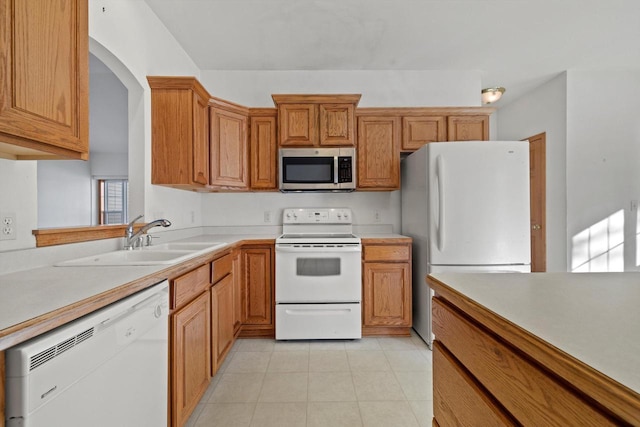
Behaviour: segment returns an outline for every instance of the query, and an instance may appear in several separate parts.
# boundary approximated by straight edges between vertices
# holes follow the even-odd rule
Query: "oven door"
[[[330,247],[323,245],[276,244],[276,260],[275,264],[276,276],[276,303],[351,302],[361,302],[361,244],[352,244],[334,245]]]

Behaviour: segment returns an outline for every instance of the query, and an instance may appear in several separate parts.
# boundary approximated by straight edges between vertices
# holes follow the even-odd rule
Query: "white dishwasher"
[[[6,350],[6,422],[8,427],[21,426],[28,427],[145,426],[154,427],[167,425],[168,355],[168,282],[164,281],[43,335]]]

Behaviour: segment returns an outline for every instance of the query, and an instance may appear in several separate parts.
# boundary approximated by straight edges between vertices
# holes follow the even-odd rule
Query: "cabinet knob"
[[[532,227],[533,230],[540,230],[542,228],[541,225],[537,224],[533,224]]]

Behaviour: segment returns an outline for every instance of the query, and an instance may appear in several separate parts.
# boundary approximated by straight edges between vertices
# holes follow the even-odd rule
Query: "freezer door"
[[[429,244],[429,263],[440,265],[473,265],[530,264],[529,155],[528,142],[514,141],[472,141],[464,142],[432,143],[427,145],[428,154]]]

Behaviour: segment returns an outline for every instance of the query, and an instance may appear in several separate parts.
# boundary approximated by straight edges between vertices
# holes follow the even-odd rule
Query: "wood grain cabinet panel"
[[[251,167],[250,180],[250,186],[252,190],[274,190],[278,188],[277,165],[278,165],[276,132],[277,124],[276,109],[267,116],[250,116],[250,163]]]
[[[402,143],[401,147],[402,151],[414,151],[426,144],[431,142],[446,141],[446,118],[443,116],[421,116],[417,117],[402,117],[402,124],[403,129],[402,134]]]
[[[212,344],[212,374],[215,374],[221,365],[234,342],[233,299],[234,298],[233,279],[232,275],[228,274],[217,283],[213,285],[211,293],[211,318]]]
[[[171,400],[172,426],[178,426],[184,425],[206,390],[209,384],[211,371],[210,366],[211,336],[210,291],[208,290],[179,310],[170,315],[172,340],[171,345]]]
[[[433,347],[433,404],[434,416],[440,426],[514,426],[518,425],[497,403],[484,393],[481,385],[470,376],[466,371],[440,343],[436,341]]]
[[[210,179],[209,161],[210,153],[209,122],[209,111],[208,102],[210,96],[194,77],[159,77],[149,76],[147,79],[151,88],[152,158],[151,183],[189,190],[202,190],[208,186]]]
[[[14,1],[2,0],[0,4],[0,151],[6,157],[14,159],[56,158],[87,159],[89,150],[89,123],[88,110],[89,100],[88,71],[88,0],[51,1],[31,0]]]
[[[242,316],[242,283],[243,285],[242,277],[243,277],[241,265],[241,255],[240,250],[235,249],[232,254],[233,258],[233,268],[232,272],[233,278],[233,313],[234,335],[238,335],[242,324],[244,320]]]
[[[411,298],[410,271],[407,263],[381,263],[365,262],[363,267],[364,285],[363,296],[364,302],[364,326],[411,326],[412,315]]]
[[[355,146],[355,128],[354,117],[355,106],[352,104],[319,104],[319,110],[320,114],[319,119],[320,139],[319,144],[323,146]]]
[[[272,263],[273,263],[272,256],[273,251],[271,247],[247,247],[242,249],[243,265],[243,331],[247,325],[264,326],[267,330],[273,328],[273,314]]]
[[[485,115],[466,115],[462,116],[447,116],[447,137],[449,141],[485,140],[489,140],[489,116]]]
[[[522,425],[554,425],[611,426],[619,424],[606,416],[581,396],[581,392],[567,387],[565,383],[547,372],[544,366],[540,366],[492,335],[486,332],[440,298],[435,297],[433,301],[432,312],[434,331],[436,338],[465,368],[473,378],[482,384],[487,394],[497,401]]]
[[[279,133],[280,137],[279,142],[281,146],[312,146],[316,144],[317,138],[317,105],[311,104],[301,103],[303,104],[294,103],[290,104],[283,104],[279,106],[278,116],[279,118]]]
[[[210,123],[211,127],[211,185],[215,187],[225,187],[248,188],[248,175],[247,171],[248,161],[248,115],[226,110],[212,106]]]
[[[363,116],[358,118],[357,169],[358,180],[357,185],[358,189],[369,190],[395,190],[400,188],[400,148],[401,122],[399,117],[379,116]]]

